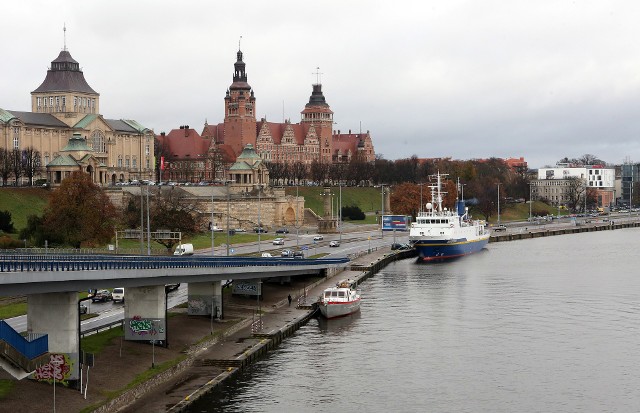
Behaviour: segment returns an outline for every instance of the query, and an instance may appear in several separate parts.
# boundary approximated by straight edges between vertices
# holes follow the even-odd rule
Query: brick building
[[[356,156],[361,156],[364,161],[372,163],[375,159],[375,153],[369,130],[365,133],[351,133],[345,134],[333,131],[333,113],[323,94],[321,83],[314,84],[309,101],[301,112],[301,120],[298,124],[287,121],[281,123],[268,121],[264,118],[256,120],[256,98],[254,92],[247,79],[246,66],[243,60],[243,53],[238,50],[234,70],[233,81],[225,95],[225,113],[224,122],[216,125],[205,124],[202,137],[230,147],[237,157],[247,145],[251,144],[263,160],[270,162],[300,162],[309,164],[315,161],[326,163],[346,163]]]

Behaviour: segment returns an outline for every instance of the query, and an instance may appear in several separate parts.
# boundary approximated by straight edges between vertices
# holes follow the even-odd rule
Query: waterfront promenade
[[[330,278],[294,278],[291,284],[263,284],[264,299],[258,305],[256,298],[230,297],[225,303],[225,319],[219,322],[205,317],[188,316],[185,309],[173,309],[169,319],[168,348],[121,340],[116,340],[96,355],[95,367],[89,370],[87,399],[76,390],[57,385],[55,397],[57,411],[72,412],[88,411],[105,412],[147,412],[181,411],[189,399],[197,398],[209,389],[279,344],[282,339],[291,334],[311,316],[309,305],[319,296],[323,289],[341,279],[347,278],[356,279],[364,275],[366,269],[378,266],[391,252],[388,246],[356,258],[351,262],[358,267],[356,271],[347,269]],[[31,411],[51,411],[54,403],[53,386],[26,380],[16,382],[14,387],[0,405],[0,412]],[[152,374],[140,384],[129,386],[139,374],[150,371],[152,362],[159,372],[162,365],[178,358],[182,361],[156,375]],[[251,325],[256,319],[256,308],[262,311],[262,329]],[[293,299],[290,307],[287,298],[290,293]],[[7,378],[4,372],[0,372],[0,378]]]

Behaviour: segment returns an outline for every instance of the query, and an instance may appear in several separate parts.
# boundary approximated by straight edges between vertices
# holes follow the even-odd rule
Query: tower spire
[[[316,75],[316,84],[319,85],[321,84],[321,77],[323,73],[320,72],[320,68],[318,66],[315,73],[311,73]]]
[[[64,23],[63,26],[63,50],[66,51],[67,51],[66,42],[66,23]]]
[[[239,52],[241,49],[241,44],[242,36],[240,36],[239,41]]]

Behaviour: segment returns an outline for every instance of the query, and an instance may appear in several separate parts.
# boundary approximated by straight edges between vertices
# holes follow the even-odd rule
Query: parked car
[[[120,302],[124,303],[125,299],[124,294],[124,288],[122,287],[118,287],[113,289],[112,294],[112,299],[114,303],[116,302]]]
[[[273,255],[267,252],[263,252],[265,253],[262,253],[261,257],[264,258],[271,258],[272,256]]]
[[[293,252],[293,257],[296,258],[304,258],[304,254],[302,250],[297,250]]]
[[[268,232],[266,228],[260,227],[254,227],[254,232],[257,233],[266,233]]]
[[[92,302],[106,302],[112,300],[112,294],[109,290],[103,289],[99,290],[97,290],[95,294],[91,297]]]
[[[85,304],[81,303],[80,304],[79,310],[80,314],[87,314],[88,310],[88,308]]]
[[[324,239],[322,235],[317,235],[313,237],[314,242],[315,241],[319,241]]]
[[[276,233],[284,234],[288,234],[289,232],[290,231],[286,228],[280,228],[276,230]]]
[[[335,240],[334,241],[330,241],[329,246],[330,247],[338,247],[340,246],[340,242]]]
[[[293,255],[293,251],[289,249],[284,249],[286,250],[282,250],[281,255],[283,257],[292,257]]]
[[[284,238],[275,238],[273,241],[273,245],[284,245]]]
[[[507,230],[506,226],[502,225],[498,225],[494,227],[493,230],[497,232],[505,231]]]
[[[241,228],[237,228],[233,230],[237,233],[245,233],[246,231],[245,229]]]

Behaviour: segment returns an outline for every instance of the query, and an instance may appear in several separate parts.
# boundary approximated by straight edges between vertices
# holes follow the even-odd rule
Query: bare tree
[[[586,183],[584,179],[576,177],[570,177],[566,179],[568,181],[567,196],[567,202],[566,206],[572,211],[577,211],[581,208],[584,203],[584,198],[586,195]]]
[[[25,167],[24,171],[29,180],[29,186],[33,186],[33,178],[36,174],[40,173],[42,169],[41,156],[39,151],[32,147],[29,147],[23,150],[24,167]]]
[[[19,186],[19,181],[22,176],[25,169],[25,162],[23,158],[23,153],[19,148],[14,148],[10,153],[10,159],[11,171],[15,179],[15,186]]]
[[[11,153],[8,149],[4,148],[0,148],[0,176],[3,182],[3,186],[6,186],[8,180],[11,173]]]

